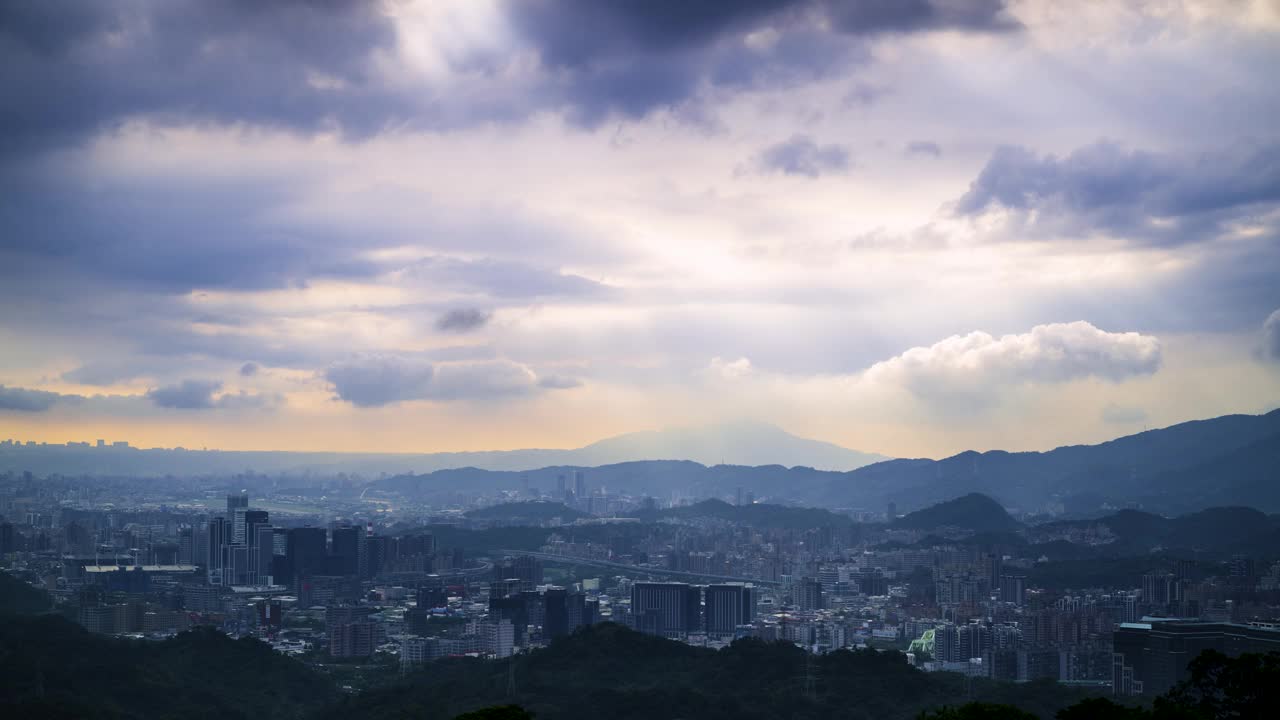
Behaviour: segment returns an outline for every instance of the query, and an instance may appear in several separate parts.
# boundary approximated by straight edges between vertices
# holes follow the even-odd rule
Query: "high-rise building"
[[[332,625],[328,630],[331,657],[341,658],[368,657],[372,656],[374,651],[374,624],[369,622],[352,622]]]
[[[1116,664],[1112,677],[1125,681],[1124,672],[1129,671],[1132,677],[1127,693],[1153,696],[1165,693],[1178,683],[1188,678],[1188,664],[1205,650],[1215,650],[1231,657],[1247,653],[1280,652],[1280,628],[1232,624],[1174,621],[1146,621],[1138,623],[1123,623],[1114,631],[1113,642]],[[1115,685],[1112,691],[1121,694],[1125,687]]]
[[[332,539],[330,553],[331,563],[328,568],[329,573],[339,575],[355,575],[358,571],[361,528],[346,526],[333,528],[331,535]]]
[[[986,557],[987,565],[987,577],[989,590],[993,593],[999,593],[1001,588],[1001,581],[1004,574],[1003,569],[1003,556],[998,553],[994,553]]]
[[[635,583],[632,587],[631,612],[635,629],[645,633],[675,639],[683,639],[691,632],[696,632],[701,626],[701,597],[700,588],[681,583]]]
[[[750,585],[738,584],[717,584],[704,587],[704,606],[705,628],[708,635],[723,637],[734,636],[739,626],[751,624],[755,614],[754,588]]]
[[[515,641],[515,630],[511,621],[504,618],[490,620],[481,624],[480,631],[483,647],[486,652],[497,658],[504,658],[509,657],[514,653]]]
[[[1026,596],[1025,591],[1025,576],[1019,575],[1003,575],[999,586],[1000,598],[1001,602],[1012,603],[1019,606],[1024,605]]]
[[[800,610],[818,610],[825,608],[825,600],[821,582],[817,578],[805,577],[796,588],[796,602]]]
[[[524,590],[531,590],[544,582],[544,566],[542,560],[529,555],[522,555],[511,559],[508,563],[504,563],[503,574],[506,578],[513,578],[519,580]]]
[[[227,494],[227,509],[226,518],[232,523],[231,544],[245,544],[245,515],[249,507],[249,498],[248,493]]]
[[[288,529],[286,540],[286,560],[287,576],[276,582],[294,583],[297,579],[323,573],[326,554],[326,531],[322,528],[304,527]]]
[[[584,472],[580,470],[576,470],[574,473],[574,492],[576,497],[581,500],[587,496],[586,482]]]

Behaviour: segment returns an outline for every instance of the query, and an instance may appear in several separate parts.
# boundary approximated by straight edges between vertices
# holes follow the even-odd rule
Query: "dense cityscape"
[[[37,477],[28,472],[0,474],[0,552],[8,574],[46,592],[59,611],[92,633],[158,640],[204,625],[236,638],[256,638],[330,676],[350,693],[365,690],[446,659],[466,656],[501,660],[551,645],[589,626],[610,623],[694,647],[721,649],[745,638],[786,643],[818,655],[856,648],[898,653],[919,671],[1018,683],[1047,681],[1122,700],[1160,697],[1188,678],[1189,660],[1205,649],[1235,655],[1280,651],[1280,560],[1276,517],[1239,507],[1213,508],[1171,519],[1127,508],[1080,517],[1010,512],[979,492],[902,513],[898,507],[816,509],[738,489],[726,497],[634,495],[597,484],[595,468],[555,472],[554,487],[536,488],[522,472],[516,486],[483,492],[453,487],[454,503],[436,505],[377,491],[359,477],[273,477],[251,473],[225,478]],[[67,444],[104,453],[135,452],[123,443]]]

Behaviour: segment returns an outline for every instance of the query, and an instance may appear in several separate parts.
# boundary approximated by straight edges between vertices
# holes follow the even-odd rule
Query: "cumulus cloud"
[[[267,394],[251,393],[242,390],[237,392],[219,393],[223,386],[222,381],[212,380],[187,379],[178,383],[151,389],[145,395],[154,405],[161,408],[186,410],[229,409],[274,409],[285,403],[283,395],[272,393]]]
[[[929,398],[963,397],[969,401],[981,402],[984,395],[993,394],[1005,387],[1035,383],[1058,383],[1092,377],[1114,382],[1156,372],[1162,361],[1160,344],[1157,338],[1132,332],[1116,333],[1101,330],[1084,321],[1036,326],[1026,333],[996,337],[982,331],[953,336],[926,347],[915,347],[893,358],[875,364],[864,373],[863,379],[874,384],[902,387],[919,396]]]
[[[428,362],[417,359],[392,356],[375,355],[358,358],[331,365],[324,373],[324,377],[332,386],[337,398],[359,407],[378,407],[405,401],[422,399],[429,396],[435,368]]]
[[[239,374],[244,377],[250,377],[256,375],[260,369],[259,365],[253,362],[247,362],[242,365],[239,370]]]
[[[63,397],[58,393],[5,386],[0,384],[0,411],[41,412],[48,410]]]
[[[174,385],[164,386],[148,391],[147,396],[155,405],[166,408],[183,409],[207,409],[215,406],[214,393],[221,389],[223,383],[213,380],[200,380],[188,379]]]
[[[332,365],[325,372],[324,377],[331,385],[337,398],[359,407],[378,407],[416,400],[448,401],[492,399],[526,394],[538,388],[537,376],[524,365],[504,360],[434,364],[422,358],[393,355],[372,355],[355,358]]]
[[[1098,233],[1152,243],[1175,244],[1212,239],[1226,222],[1238,220],[1259,208],[1280,204],[1280,145],[1242,146],[1216,152],[1196,154],[1171,154],[1129,150],[1115,143],[1102,142],[1079,149],[1064,157],[1041,156],[1024,147],[1005,146],[997,149],[967,192],[955,203],[956,214],[973,217],[989,211],[1005,212],[1020,232],[1053,236],[1086,236]]]
[[[1264,322],[1262,330],[1262,354],[1264,358],[1272,362],[1280,363],[1280,310],[1275,310]]]
[[[939,158],[942,154],[942,149],[938,143],[931,141],[910,141],[905,148],[906,155],[926,155]]]
[[[766,148],[760,152],[755,161],[756,167],[763,172],[777,172],[789,175],[798,175],[814,178],[824,174],[848,172],[852,163],[850,153],[846,147],[835,144],[819,145],[811,137],[798,134],[784,141]]]
[[[491,317],[490,313],[474,308],[462,308],[450,310],[438,318],[435,325],[438,330],[446,332],[463,333],[478,329],[487,324]]]

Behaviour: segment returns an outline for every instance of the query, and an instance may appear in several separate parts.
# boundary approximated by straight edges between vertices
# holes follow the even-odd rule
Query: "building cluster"
[[[546,513],[547,503],[527,502],[504,513],[467,513],[468,506],[426,510],[414,520],[361,500],[338,479],[334,496],[290,491],[259,495],[206,489],[176,480],[161,503],[138,481],[0,475],[0,552],[11,571],[53,593],[92,632],[162,638],[197,624],[215,626],[234,636],[254,636],[317,662],[359,662],[392,653],[406,671],[444,657],[470,655],[502,658],[550,643],[588,625],[611,621],[654,636],[715,648],[745,637],[791,642],[817,653],[860,647],[902,650],[917,667],[1013,681],[1045,680],[1110,687],[1118,694],[1151,695],[1177,680],[1187,654],[1208,646],[1231,653],[1270,645],[1280,616],[1280,563],[1242,556],[1220,561],[1151,561],[1143,573],[1119,578],[1109,587],[1067,589],[1042,573],[1037,558],[1022,555],[1020,547],[925,536],[859,523],[806,527],[791,521],[748,525],[708,516],[646,515],[656,504],[588,487],[580,472],[559,477],[554,498],[578,512],[573,519]],[[492,537],[545,537],[527,549],[494,547]],[[613,517],[620,503],[641,507],[641,516]],[[541,533],[507,532],[507,524],[537,524]],[[546,499],[543,490],[522,487],[515,495]]]

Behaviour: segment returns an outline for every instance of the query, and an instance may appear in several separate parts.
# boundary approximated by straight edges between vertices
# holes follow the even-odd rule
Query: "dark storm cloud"
[[[1098,232],[1159,244],[1175,244],[1211,239],[1224,222],[1246,218],[1259,209],[1280,204],[1280,145],[1242,146],[1223,151],[1193,155],[1178,155],[1128,150],[1118,145],[1102,142],[1076,150],[1065,157],[1041,156],[1026,148],[1008,146],[997,149],[956,207],[957,214],[973,216],[994,208],[1014,211],[1027,230],[1082,235]]]
[[[1009,30],[1017,26],[1005,16],[1003,0],[711,0],[691,3],[684,0],[515,0],[507,5],[516,26],[537,50],[545,68],[551,72],[575,120],[592,125],[612,115],[640,117],[658,108],[678,105],[705,88],[750,89],[822,76],[840,70],[845,59],[857,56],[857,37],[945,29],[986,32]],[[748,33],[766,28],[777,31],[776,42],[767,47],[752,48],[742,41]]]
[[[395,27],[376,2],[305,0],[203,2],[199,0],[128,0],[106,3],[65,0],[8,0],[0,9],[0,153],[72,142],[134,116],[150,116],[178,122],[243,122],[308,130],[334,125],[356,135],[370,134],[407,115],[408,104],[386,91],[371,69],[372,53],[395,46]]]
[[[207,380],[185,380],[175,385],[165,386],[152,389],[147,393],[147,397],[158,407],[178,409],[207,409],[215,407],[214,393],[221,389],[222,383],[217,381]]]
[[[64,397],[58,393],[5,386],[0,384],[0,411],[41,412],[49,410],[53,405]]]
[[[256,375],[261,367],[258,364],[253,362],[247,362],[240,367],[239,374],[244,377],[250,377]]]
[[[815,178],[823,174],[847,172],[851,166],[851,159],[849,151],[846,147],[834,144],[820,145],[806,135],[795,135],[789,139],[766,148],[758,155],[756,165],[762,172],[778,172],[790,175],[798,175]]]
[[[904,152],[908,155],[927,155],[939,158],[942,154],[942,149],[937,143],[930,141],[912,141],[907,144]]]
[[[0,153],[34,151],[73,143],[135,117],[173,124],[249,124],[305,131],[336,129],[356,139],[399,127],[448,127],[478,122],[515,120],[547,107],[567,110],[577,121],[593,125],[614,114],[635,117],[683,102],[704,88],[749,88],[837,72],[859,37],[943,29],[986,32],[1012,28],[1000,0],[657,0],[512,0],[503,10],[542,62],[542,71],[516,99],[498,101],[487,91],[462,102],[437,87],[408,89],[376,68],[377,55],[397,52],[396,27],[376,0],[279,0],[275,1],[127,0],[105,3],[64,0],[11,0],[0,7]],[[451,57],[457,71],[483,77],[512,59],[498,52],[494,57]],[[780,31],[776,43],[766,49],[748,49],[743,35],[767,27]]]
[[[490,313],[474,308],[462,308],[450,310],[439,317],[434,325],[437,329],[445,332],[464,333],[483,327],[491,318]]]
[[[58,176],[42,168],[0,174],[0,261],[9,256],[10,262],[0,262],[0,277],[21,271],[25,274],[77,273],[136,290],[183,294],[199,287],[245,290],[292,287],[318,277],[365,278],[378,274],[382,268],[359,257],[361,251],[376,244],[374,240],[318,230],[301,233],[289,224],[262,219],[272,208],[287,204],[293,197],[287,188],[262,182],[188,178],[166,182],[112,182]],[[68,283],[64,290],[75,290],[79,284]]]

